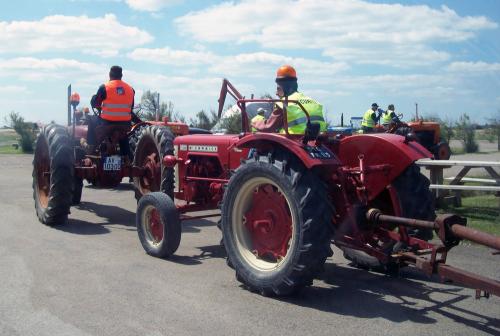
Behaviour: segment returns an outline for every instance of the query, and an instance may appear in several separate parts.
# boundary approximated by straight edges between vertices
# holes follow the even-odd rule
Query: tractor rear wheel
[[[161,126],[148,126],[143,128],[142,132],[137,143],[134,155],[134,166],[145,167],[145,175],[140,177],[134,177],[134,182],[135,196],[137,201],[144,195],[150,192],[159,191],[164,193],[173,199],[174,197],[174,169],[166,167],[163,163],[163,157],[168,154],[173,155],[173,141],[174,137],[171,131],[167,127]]]
[[[399,204],[392,204],[393,209],[398,208],[402,210],[400,214],[393,213],[393,215],[397,215],[408,218],[412,218],[433,221],[435,217],[434,197],[429,188],[430,183],[428,179],[420,173],[420,168],[413,163],[399,176],[395,179],[392,185],[396,192]],[[345,258],[352,261],[354,265],[363,268],[386,272],[391,272],[399,267],[392,262],[384,263],[362,251],[348,248],[342,248]],[[426,241],[432,239],[433,235],[433,231],[428,229],[423,229],[417,230],[408,230],[410,235]],[[391,248],[395,249],[386,251],[389,255],[394,252],[402,245],[396,244]]]
[[[142,133],[142,130],[148,125],[142,124],[137,126],[129,136],[128,140],[129,140],[130,157],[133,162],[133,158],[137,145],[137,144]]]
[[[67,131],[64,127],[55,124],[51,124],[42,128],[37,138],[35,149],[33,164],[33,196],[35,203],[36,212],[40,222],[50,226],[65,224],[69,213],[73,198],[74,158],[70,137]]]
[[[277,155],[264,157],[256,156],[242,164],[230,179],[224,197],[221,211],[222,215],[222,227],[224,244],[228,257],[228,262],[235,270],[237,280],[241,282],[248,288],[263,295],[287,295],[311,284],[314,278],[322,269],[327,257],[332,255],[330,244],[332,233],[331,219],[333,215],[333,209],[328,200],[326,187],[322,182],[311,170],[307,170],[302,164],[282,153]]]
[[[441,142],[439,143],[433,147],[432,153],[434,154],[435,159],[440,160],[447,160],[450,158],[451,154],[451,150],[448,143],[446,142]]]
[[[177,249],[180,243],[181,235],[181,223],[178,211],[172,199],[163,193],[159,192],[152,192],[142,197],[139,201],[136,216],[136,221],[138,236],[145,251],[149,254],[156,257],[163,258],[171,256]]]

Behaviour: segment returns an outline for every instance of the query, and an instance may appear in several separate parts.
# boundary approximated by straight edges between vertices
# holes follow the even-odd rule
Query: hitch
[[[437,274],[442,282],[449,281],[471,288],[476,289],[476,298],[484,297],[487,298],[492,294],[500,297],[500,282],[496,280],[485,277],[463,270],[445,264],[447,252],[453,247],[457,245],[463,238],[471,241],[497,250],[494,254],[498,254],[500,250],[500,237],[499,237],[466,227],[466,219],[460,216],[447,214],[439,215],[434,222],[422,220],[385,215],[380,210],[372,208],[366,212],[366,219],[373,224],[377,225],[384,223],[396,224],[401,226],[426,229],[432,229],[436,231],[443,245],[436,245],[428,244],[433,247],[428,251],[429,257],[424,257],[424,253],[421,251],[400,252],[400,257],[406,262],[413,265],[428,275]]]

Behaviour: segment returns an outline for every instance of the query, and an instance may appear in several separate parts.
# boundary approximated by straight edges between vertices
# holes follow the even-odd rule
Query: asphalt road
[[[145,254],[138,240],[135,227],[135,202],[131,188],[126,184],[115,190],[96,190],[87,186],[83,189],[83,204],[72,209],[68,225],[57,228],[43,226],[36,218],[32,200],[30,155],[0,155],[0,212],[2,216],[0,227],[0,335],[155,335],[432,335],[500,335],[500,298],[475,300],[473,290],[440,284],[410,269],[402,272],[402,277],[394,278],[352,268],[336,249],[333,259],[327,261],[325,273],[313,285],[294,297],[285,299],[265,298],[243,289],[235,279],[233,271],[225,265],[225,251],[219,246],[220,235],[213,219],[185,222],[181,245],[175,257],[170,261],[153,258]],[[449,256],[451,264],[500,279],[500,256],[492,256],[488,249],[471,246],[458,246]]]

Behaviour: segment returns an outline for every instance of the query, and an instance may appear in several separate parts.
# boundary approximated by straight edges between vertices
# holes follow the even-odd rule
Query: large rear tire
[[[429,188],[430,183],[428,179],[420,173],[420,168],[413,163],[399,176],[395,179],[392,185],[396,192],[399,204],[392,206],[401,209],[401,215],[402,217],[419,219],[433,221],[435,217],[434,197]],[[383,263],[378,259],[362,251],[348,248],[342,248],[345,258],[352,261],[355,266],[385,272],[391,272],[399,267],[392,262],[387,263]],[[426,241],[432,239],[433,235],[433,231],[429,229],[424,229],[418,230],[414,229],[407,232],[411,235]],[[386,251],[389,255],[402,246],[397,244],[392,246],[393,250]]]
[[[446,142],[441,142],[434,146],[434,147],[432,151],[434,155],[435,159],[440,160],[449,160],[449,159],[451,155],[451,150],[448,143]]]
[[[235,270],[236,278],[251,290],[264,295],[287,295],[311,284],[314,278],[322,269],[327,257],[331,255],[330,241],[332,234],[331,219],[334,211],[328,200],[326,188],[322,182],[311,170],[307,170],[301,163],[281,153],[275,156],[261,157],[257,156],[241,165],[230,179],[223,199],[221,223],[225,248],[228,256],[228,262]]]
[[[51,124],[42,128],[37,138],[35,149],[33,164],[33,195],[37,215],[41,223],[51,226],[65,224],[68,216],[73,199],[74,183],[74,157],[70,137],[67,131],[64,127],[55,124]]]
[[[150,255],[161,258],[165,258],[171,256],[177,249],[180,243],[181,237],[181,223],[179,214],[173,201],[170,197],[160,192],[152,192],[142,197],[139,201],[136,216],[136,222],[138,235],[141,243],[145,251]]]
[[[143,195],[151,192],[158,191],[163,192],[173,199],[174,197],[174,169],[166,167],[163,163],[163,157],[168,154],[173,155],[173,141],[174,137],[172,133],[167,127],[161,126],[148,126],[143,129],[136,147],[134,155],[134,166],[137,166],[146,168],[146,175],[139,177],[134,177],[134,182],[135,196],[138,202]]]

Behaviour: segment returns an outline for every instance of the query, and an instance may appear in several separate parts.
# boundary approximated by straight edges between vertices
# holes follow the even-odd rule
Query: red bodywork
[[[176,154],[177,164],[175,168],[176,185],[175,188],[175,197],[183,200],[189,203],[194,202],[201,206],[209,209],[216,208],[218,204],[222,199],[223,193],[223,185],[229,181],[230,171],[235,170],[240,164],[240,159],[248,157],[248,149],[241,149],[234,146],[239,140],[238,135],[189,135],[175,138],[174,143],[174,151]]]

